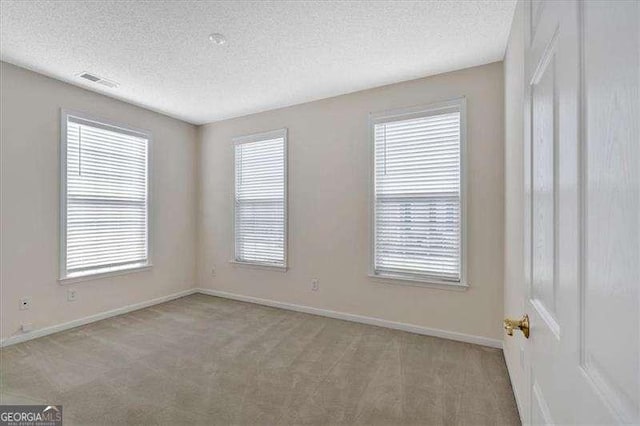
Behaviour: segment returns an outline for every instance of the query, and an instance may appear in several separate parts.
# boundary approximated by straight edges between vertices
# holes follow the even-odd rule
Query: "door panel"
[[[525,41],[524,189],[525,197],[524,268],[527,293],[526,309],[530,315],[531,336],[524,346],[529,375],[527,379],[528,408],[522,418],[530,423],[591,424],[640,423],[640,129],[640,1],[582,1],[527,1],[525,28],[529,31]]]
[[[577,86],[566,81],[568,74],[578,71],[577,49],[572,41],[574,21],[563,19],[564,14],[572,12],[568,5],[557,2],[542,2],[531,6],[532,31],[526,56],[529,108],[529,126],[525,139],[529,145],[528,153],[531,201],[529,245],[530,261],[530,274],[527,309],[531,323],[531,336],[528,343],[528,353],[530,373],[530,421],[534,424],[561,422],[570,417],[570,405],[565,405],[565,399],[559,397],[564,390],[558,387],[557,377],[562,375],[564,366],[555,360],[562,359],[565,342],[562,328],[566,324],[567,310],[558,287],[566,283],[561,281],[561,267],[567,268],[566,258],[560,256],[560,239],[572,230],[560,227],[561,207],[572,199],[560,195],[558,190],[566,171],[560,169],[561,153],[567,152],[567,148],[576,144],[575,132],[570,129],[576,126],[575,106],[566,101],[576,95]]]
[[[555,37],[545,52],[531,86],[532,112],[532,136],[533,204],[535,208],[532,217],[533,234],[535,238],[532,243],[532,303],[548,327],[557,335],[559,330],[556,318],[556,267],[555,263],[556,247],[556,169],[555,165],[557,140],[555,123],[557,111],[555,87],[556,83],[555,70]]]
[[[533,405],[532,404],[531,423],[534,424],[554,424],[554,422],[549,411],[549,408],[546,402],[541,389],[538,383],[534,381],[532,388],[532,394],[534,398]]]
[[[628,324],[640,325],[638,302],[640,298],[638,214],[639,209],[638,169],[639,150],[638,131],[639,110],[638,75],[640,71],[638,60],[638,37],[639,7],[637,1],[626,4],[590,1],[585,3],[583,16],[584,52],[584,83],[583,110],[584,116],[583,154],[584,158],[583,179],[584,262],[581,289],[583,296],[580,305],[581,323],[581,364],[592,390],[601,396],[620,421],[639,422],[640,400],[640,332],[629,332]]]

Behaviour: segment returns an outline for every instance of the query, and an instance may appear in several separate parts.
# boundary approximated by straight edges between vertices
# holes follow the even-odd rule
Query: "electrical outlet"
[[[29,332],[33,331],[33,324],[31,323],[25,323],[21,325],[21,331],[27,333],[25,332]]]
[[[318,291],[319,289],[319,280],[317,279],[312,279],[311,283],[311,287],[312,291]]]
[[[29,310],[31,306],[31,299],[29,298],[24,298],[20,300],[20,310]]]
[[[76,289],[68,289],[67,294],[67,299],[69,302],[74,301],[76,300],[77,296]]]
[[[216,271],[215,267],[212,267],[211,270],[211,276],[214,277],[216,276]]]

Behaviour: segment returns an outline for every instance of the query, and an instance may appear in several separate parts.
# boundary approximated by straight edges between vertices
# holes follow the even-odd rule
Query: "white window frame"
[[[469,286],[467,278],[467,150],[467,132],[466,99],[465,96],[419,106],[382,111],[369,114],[369,146],[370,150],[369,203],[369,235],[370,239],[369,250],[369,277],[393,283],[453,290],[466,290]],[[376,221],[375,190],[375,124],[441,114],[453,111],[460,111],[460,179],[461,213],[460,236],[461,240],[460,253],[460,281],[447,280],[440,277],[407,273],[384,273],[376,272],[375,263]]]
[[[60,193],[59,216],[59,284],[69,284],[112,276],[122,275],[151,269],[153,265],[152,260],[153,253],[152,222],[152,165],[153,139],[150,131],[140,129],[124,124],[96,117],[83,112],[74,111],[62,108],[60,112]],[[122,133],[143,137],[147,139],[147,248],[147,262],[128,268],[123,268],[110,271],[102,271],[75,276],[68,276],[66,266],[66,251],[67,194],[67,123],[69,118],[85,122],[89,125]]]
[[[233,246],[234,250],[230,263],[235,265],[286,272],[288,269],[288,206],[288,128],[279,129],[247,135],[234,137],[233,140],[233,184]],[[275,265],[266,263],[243,261],[237,260],[236,216],[236,173],[235,152],[235,146],[242,144],[272,139],[283,138],[284,148],[284,261],[283,265]]]

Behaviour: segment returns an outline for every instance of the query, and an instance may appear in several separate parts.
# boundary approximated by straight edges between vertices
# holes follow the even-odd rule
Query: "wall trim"
[[[187,290],[145,301],[133,304],[81,318],[60,324],[38,329],[31,332],[19,334],[0,340],[0,348],[5,347],[70,329],[134,311],[173,300],[196,293],[197,289],[192,288]]]
[[[197,288],[196,292],[212,296],[246,302],[304,313],[376,326],[409,332],[424,335],[497,348],[502,349],[503,345],[502,340],[495,339],[456,332],[426,327],[405,323],[391,321],[378,318],[359,315],[329,310],[302,305],[236,294],[218,290],[211,289]]]
[[[194,288],[179,292],[96,314],[59,324],[12,336],[0,341],[0,348],[31,340],[77,327],[159,304],[197,293],[239,301],[337,319],[409,332],[418,334],[502,349],[503,345],[501,340],[415,325],[359,315],[323,309],[314,307],[236,294],[218,290],[201,288]]]

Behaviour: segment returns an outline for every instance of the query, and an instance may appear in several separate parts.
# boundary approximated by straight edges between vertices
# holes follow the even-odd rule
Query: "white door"
[[[640,107],[640,1],[574,1],[527,1],[525,16],[525,275],[526,299],[524,306],[530,318],[531,334],[524,346],[528,401],[522,417],[531,424],[595,424],[640,423],[640,140],[639,135]]]

